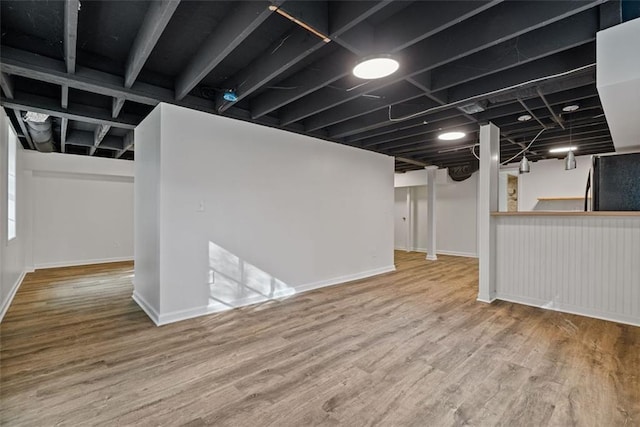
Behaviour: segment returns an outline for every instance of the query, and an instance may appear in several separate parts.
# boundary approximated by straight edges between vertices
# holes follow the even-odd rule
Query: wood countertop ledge
[[[619,217],[623,216],[632,217],[640,217],[640,211],[591,211],[587,212],[581,211],[522,211],[518,212],[491,212],[491,216],[569,216],[573,217],[575,216],[596,217],[594,216]]]

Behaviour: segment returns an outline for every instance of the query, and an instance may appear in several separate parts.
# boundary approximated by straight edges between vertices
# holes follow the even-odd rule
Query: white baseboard
[[[332,279],[315,282],[301,285],[295,286],[296,293],[300,293],[316,289],[340,284],[370,277],[394,271],[396,270],[395,265],[391,265],[354,274],[336,277]]]
[[[516,296],[501,294],[497,294],[495,299],[536,307],[549,310],[572,314],[595,318],[603,320],[626,324],[634,326],[640,326],[640,318],[621,314],[608,312],[582,307],[562,303],[545,301],[535,298]]]
[[[452,251],[443,250],[439,250],[438,249],[437,254],[463,257],[474,258],[478,258],[478,255],[475,253],[466,252]]]
[[[436,255],[443,255],[456,256],[474,258],[478,258],[478,255],[476,253],[466,252],[455,251],[441,250],[437,250]],[[410,251],[415,252],[427,253],[426,248],[411,248]],[[406,247],[396,247],[393,249],[400,251],[406,251]]]
[[[395,265],[391,265],[350,275],[340,276],[332,279],[315,282],[307,284],[299,285],[292,289],[285,289],[269,297],[262,295],[255,295],[233,301],[227,305],[223,303],[179,311],[172,312],[160,315],[139,295],[134,292],[132,297],[158,327],[160,326],[179,321],[214,313],[225,311],[236,308],[243,307],[263,302],[285,298],[316,289],[340,284],[370,277],[377,275],[395,271]]]
[[[190,309],[176,311],[160,315],[156,326],[160,326],[205,315],[210,313],[207,306],[203,306]]]
[[[2,321],[12,302],[17,292],[25,277],[27,272],[26,271],[21,273],[17,280],[13,285],[5,301],[3,301],[0,310],[0,322]]]
[[[140,307],[154,323],[156,326],[160,326],[159,321],[160,317],[155,309],[140,295],[134,290],[133,295],[132,293],[132,298]]]
[[[133,255],[129,257],[116,257],[112,258],[92,259],[86,260],[66,261],[47,263],[35,264],[33,269],[43,269],[50,268],[69,267],[87,265],[109,263],[129,261],[134,261]]]

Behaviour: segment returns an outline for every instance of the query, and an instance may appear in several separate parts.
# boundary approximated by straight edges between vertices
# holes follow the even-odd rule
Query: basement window
[[[16,167],[17,145],[17,136],[10,125],[7,126],[8,130],[8,186],[7,190],[8,204],[7,220],[8,219],[7,227],[8,242],[16,238]]]

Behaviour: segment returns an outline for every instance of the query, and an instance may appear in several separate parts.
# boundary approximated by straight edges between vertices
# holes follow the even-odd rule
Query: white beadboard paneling
[[[498,299],[520,302],[531,305],[627,323],[640,325],[640,217],[538,216],[501,216],[494,218],[497,226],[497,267],[496,286]]]

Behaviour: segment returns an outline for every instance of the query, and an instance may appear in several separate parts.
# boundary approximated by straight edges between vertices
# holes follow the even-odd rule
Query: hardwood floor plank
[[[640,425],[640,328],[503,302],[488,305],[477,301],[477,259],[443,256],[436,262],[425,262],[423,254],[396,252],[396,272],[285,298],[156,328],[131,298],[133,265],[125,263],[42,270],[27,275],[0,327],[0,424],[5,425],[184,425],[188,426],[415,425],[563,425],[626,426]]]

